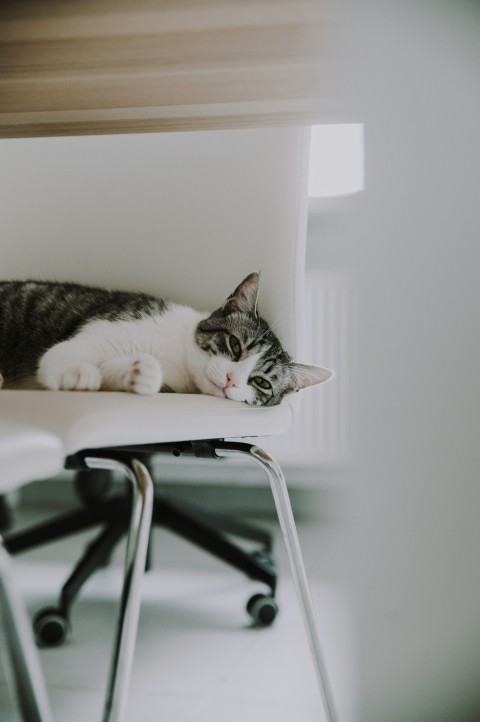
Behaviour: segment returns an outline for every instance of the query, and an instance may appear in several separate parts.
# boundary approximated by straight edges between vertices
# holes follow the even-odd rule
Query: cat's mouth
[[[215,396],[221,397],[225,397],[226,395],[225,389],[209,379],[207,379],[208,386],[208,390],[204,391],[204,393]]]
[[[220,397],[227,398],[233,401],[245,401],[244,394],[242,394],[241,390],[236,387],[223,387],[209,380],[210,382],[210,389],[207,393],[214,396]]]

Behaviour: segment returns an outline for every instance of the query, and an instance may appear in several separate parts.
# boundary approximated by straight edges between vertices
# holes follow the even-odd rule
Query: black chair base
[[[94,572],[107,565],[116,547],[128,530],[131,510],[131,505],[128,492],[104,498],[110,482],[103,471],[79,471],[76,486],[86,507],[60,516],[25,530],[4,535],[5,548],[12,554],[17,554],[43,544],[98,526],[101,530],[88,545],[62,588],[57,607],[44,608],[36,615],[33,624],[37,642],[43,646],[58,646],[64,642],[69,632],[71,607],[85,583]],[[268,593],[255,593],[247,603],[247,611],[256,626],[265,626],[272,624],[278,612],[275,596],[277,575],[272,556],[272,536],[267,531],[225,516],[206,511],[182,501],[181,506],[164,497],[159,496],[154,499],[152,525],[166,528],[218,558],[252,579],[266,585]],[[233,539],[247,541],[256,548],[252,551],[235,542]],[[147,561],[147,572],[152,566],[151,543]]]
[[[0,533],[5,532],[11,527],[12,523],[12,513],[7,495],[0,495]]]

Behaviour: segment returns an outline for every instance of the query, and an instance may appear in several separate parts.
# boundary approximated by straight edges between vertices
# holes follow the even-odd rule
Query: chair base
[[[0,495],[0,533],[4,533],[11,527],[12,523],[12,514],[10,506],[9,501],[6,495]]]
[[[5,546],[11,554],[17,554],[30,549],[97,526],[101,527],[100,531],[88,545],[62,588],[57,606],[40,610],[33,623],[37,643],[41,646],[59,646],[65,641],[70,630],[70,615],[72,606],[86,581],[98,570],[107,565],[117,545],[128,531],[131,509],[129,494],[119,494],[94,503],[91,495],[88,508],[65,514],[21,532],[13,533],[4,537]],[[179,505],[164,497],[156,496],[153,503],[152,527],[166,528],[241,572],[251,579],[263,583],[268,589],[267,595],[255,594],[247,604],[247,610],[256,626],[266,626],[274,622],[278,609],[274,600],[277,583],[277,573],[272,557],[272,537],[270,533],[262,529],[219,514],[204,511],[190,504]],[[232,536],[255,544],[255,550],[247,550],[233,541]],[[147,572],[152,565],[150,544],[146,568]],[[92,469],[92,487],[97,486],[96,471]],[[105,488],[105,481],[99,475],[98,488]]]

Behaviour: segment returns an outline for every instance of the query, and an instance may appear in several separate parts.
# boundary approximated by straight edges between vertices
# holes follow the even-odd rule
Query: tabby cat
[[[152,394],[162,391],[211,394],[256,406],[272,406],[280,403],[285,394],[325,381],[332,375],[325,369],[293,362],[265,321],[257,313],[259,274],[253,272],[243,280],[222,306],[210,314],[141,293],[100,289],[71,283],[0,281],[0,387],[9,388],[45,388],[55,390],[113,390]]]

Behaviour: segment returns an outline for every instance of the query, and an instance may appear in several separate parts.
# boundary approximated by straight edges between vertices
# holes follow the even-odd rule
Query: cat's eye
[[[255,385],[260,388],[266,390],[271,390],[272,388],[271,383],[266,379],[262,377],[258,376],[252,378],[252,380]]]
[[[235,360],[239,359],[242,353],[242,349],[241,345],[239,341],[235,336],[231,335],[229,338],[229,343],[232,354],[233,355]]]

